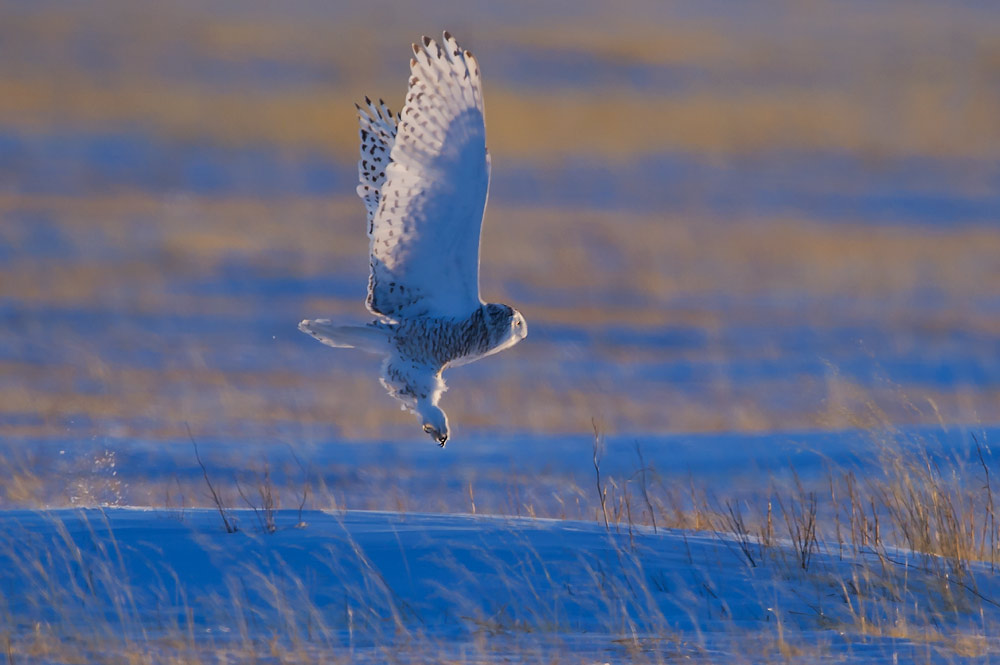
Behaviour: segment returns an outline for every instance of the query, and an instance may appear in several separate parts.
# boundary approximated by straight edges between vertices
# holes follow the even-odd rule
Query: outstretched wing
[[[356,105],[359,113],[360,135],[360,158],[358,163],[359,183],[356,191],[366,206],[369,238],[373,235],[373,224],[381,196],[380,191],[386,179],[386,169],[389,163],[390,154],[396,135],[398,116],[394,116],[381,99],[377,105],[365,97],[366,109]]]
[[[478,281],[480,229],[487,196],[490,167],[486,148],[482,93],[478,64],[470,52],[462,50],[452,36],[445,31],[443,46],[425,37],[420,45],[415,43],[405,107],[395,120],[384,106],[369,103],[361,118],[362,157],[359,168],[361,183],[358,189],[369,211],[370,273],[367,306],[371,312],[390,318],[425,315],[466,316],[481,304]]]

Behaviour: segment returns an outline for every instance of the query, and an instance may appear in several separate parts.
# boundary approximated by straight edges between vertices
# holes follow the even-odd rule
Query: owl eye
[[[518,327],[522,325],[520,320],[516,320],[515,322],[515,326],[519,326]]]
[[[425,433],[430,433],[432,430],[433,429],[431,425],[424,425],[423,427],[423,431],[427,432]]]

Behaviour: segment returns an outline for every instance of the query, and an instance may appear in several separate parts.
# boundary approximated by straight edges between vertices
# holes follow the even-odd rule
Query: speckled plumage
[[[394,116],[381,99],[377,104],[366,98],[364,107],[358,105],[361,139],[358,194],[365,203],[370,250],[370,270],[366,307],[378,318],[366,326],[337,326],[324,319],[301,321],[299,328],[332,347],[354,347],[385,356],[381,380],[389,393],[421,418],[424,428],[442,447],[449,437],[447,417],[437,404],[446,387],[440,375],[445,368],[473,361],[512,346],[525,337],[528,329],[522,315],[507,305],[484,304],[479,295],[479,250],[481,222],[488,192],[490,160],[486,145],[480,72],[476,59],[445,31],[442,45],[427,37],[413,47],[408,92],[403,110]]]

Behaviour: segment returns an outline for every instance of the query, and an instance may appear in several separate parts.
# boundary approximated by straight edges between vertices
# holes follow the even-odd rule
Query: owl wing
[[[488,192],[490,161],[486,147],[482,92],[478,63],[469,51],[463,51],[451,35],[445,32],[443,46],[426,37],[414,46],[408,92],[403,110],[395,119],[384,105],[367,102],[367,109],[361,109],[361,154],[358,192],[367,205],[370,246],[370,274],[366,306],[371,312],[392,319],[420,315],[465,316],[482,304],[479,295],[479,248],[482,219]]]

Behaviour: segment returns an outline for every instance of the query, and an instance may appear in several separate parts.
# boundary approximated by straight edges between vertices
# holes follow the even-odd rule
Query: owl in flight
[[[358,106],[360,125],[359,195],[365,203],[370,244],[370,268],[366,306],[377,319],[364,326],[335,325],[326,319],[303,320],[298,328],[331,347],[355,348],[384,356],[381,381],[388,392],[419,418],[424,431],[443,447],[449,438],[448,418],[438,403],[446,387],[441,375],[446,368],[471,362],[511,347],[528,334],[524,316],[506,304],[483,304],[479,294],[479,252],[481,227],[490,177],[490,157],[486,148],[483,99],[478,61],[446,31],[442,45],[427,37],[414,46],[407,96],[402,111],[394,116],[380,99],[378,105],[366,98],[364,107]]]

